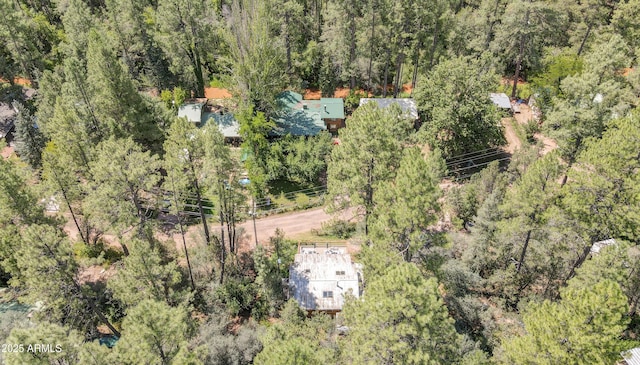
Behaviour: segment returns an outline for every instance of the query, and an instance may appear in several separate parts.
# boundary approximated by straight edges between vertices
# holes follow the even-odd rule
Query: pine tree
[[[628,308],[625,296],[617,283],[605,279],[581,289],[568,288],[562,291],[562,300],[558,303],[547,301],[538,304],[532,303],[524,313],[524,325],[527,332],[521,336],[504,340],[498,358],[499,363],[510,364],[519,363],[554,364],[580,364],[613,363],[620,358],[620,352],[632,344],[626,344],[619,339],[630,320],[626,315]],[[598,346],[592,345],[598,342]]]
[[[372,364],[389,363],[418,364],[428,363],[439,364],[456,363],[459,337],[440,296],[435,278],[424,279],[415,265],[408,263],[402,263],[389,268],[385,274],[372,280],[368,286],[362,299],[349,301],[344,310],[345,325],[349,327],[349,332],[343,341],[344,349],[342,353],[344,363]]]
[[[372,235],[377,243],[388,242],[403,256],[406,261],[410,261],[413,255],[424,243],[424,238],[428,233],[428,227],[436,222],[440,208],[438,201],[441,195],[438,185],[441,176],[431,176],[430,165],[444,164],[438,152],[432,152],[427,162],[418,148],[405,149],[394,180],[381,183],[379,188],[374,193],[374,198],[377,202],[373,212]]]
[[[183,282],[177,263],[164,257],[159,247],[161,243],[155,241],[153,246],[145,240],[134,239],[129,242],[130,254],[122,261],[122,266],[115,276],[109,280],[108,286],[113,292],[114,297],[119,300],[127,307],[132,307],[144,300],[151,300],[168,303],[166,305],[174,305],[181,301],[182,293],[177,286]]]
[[[188,341],[193,333],[193,324],[185,307],[171,307],[164,303],[151,300],[144,300],[130,310],[122,324],[122,331],[123,335],[116,348],[118,362],[128,364],[141,364],[145,363],[162,364],[201,364],[202,351],[198,349],[188,349]]]
[[[349,127],[340,130],[339,134],[341,143],[333,149],[328,166],[328,187],[330,207],[334,210],[350,207],[362,208],[365,221],[365,231],[368,235],[369,220],[376,207],[375,192],[383,182],[392,180],[401,158],[402,145],[408,136],[411,125],[410,121],[402,117],[399,108],[379,109],[375,103],[371,102],[357,109],[349,120]]]
[[[45,144],[45,138],[36,123],[36,119],[26,107],[18,102],[14,102],[13,106],[18,112],[15,124],[16,151],[21,158],[31,166],[34,168],[40,167],[42,160],[42,150]]]
[[[84,209],[100,226],[104,230],[111,230],[119,236],[125,254],[128,254],[128,250],[122,239],[125,233],[133,229],[137,230],[139,236],[146,239],[153,245],[153,236],[149,230],[148,213],[156,204],[151,193],[157,186],[160,178],[159,171],[161,164],[156,155],[152,155],[148,152],[143,152],[141,147],[131,139],[117,139],[111,138],[98,145],[95,161],[90,164],[93,180],[84,203]]]

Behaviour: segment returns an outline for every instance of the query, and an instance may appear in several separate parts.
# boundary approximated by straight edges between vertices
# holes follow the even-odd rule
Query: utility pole
[[[252,196],[252,218],[253,222],[254,234],[255,244],[257,248],[258,245],[258,241],[256,223],[256,207],[255,198],[256,197]]]

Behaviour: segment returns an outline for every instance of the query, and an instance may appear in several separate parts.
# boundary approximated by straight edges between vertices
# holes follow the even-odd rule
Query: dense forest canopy
[[[640,346],[640,154],[640,0],[165,0],[0,0],[0,133],[0,228],[0,278],[5,288],[0,295],[0,340],[18,347],[0,355],[9,364],[615,364],[625,351]],[[363,264],[362,296],[347,296],[340,314],[310,313],[286,295],[289,270],[301,242],[345,244],[355,262]],[[284,91],[344,100],[346,119],[342,128],[307,136],[279,135],[276,127],[284,109],[279,95]],[[280,229],[261,238],[255,222],[260,216],[310,208],[335,215],[331,221],[308,221],[306,233],[292,238]],[[208,112],[237,119],[237,137],[231,141],[216,123],[195,123],[177,116],[182,105],[202,103]],[[383,109],[373,102],[359,104],[363,97],[408,99],[417,107],[418,120],[395,105]],[[490,92],[509,95],[513,114],[491,103]],[[232,97],[207,104],[202,101],[211,89]],[[30,348],[29,344],[52,344],[52,348]]]

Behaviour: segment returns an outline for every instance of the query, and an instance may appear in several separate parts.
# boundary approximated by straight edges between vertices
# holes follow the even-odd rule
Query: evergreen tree
[[[498,123],[499,117],[494,106],[489,99],[489,93],[492,85],[496,84],[496,75],[491,72],[487,72],[479,61],[466,58],[456,58],[439,63],[420,85],[415,97],[422,122],[420,133],[421,139],[428,143],[431,147],[441,149],[445,158],[463,154],[467,152],[485,149],[502,144],[504,139]]]
[[[21,158],[31,166],[34,168],[38,168],[41,164],[42,160],[42,150],[45,144],[45,138],[36,123],[36,119],[26,107],[18,102],[14,102],[13,107],[18,110],[17,118],[15,124],[16,151]]]
[[[200,0],[172,0],[159,3],[156,14],[157,30],[154,37],[171,63],[171,71],[182,78],[191,88],[197,97],[203,97],[207,75],[204,71],[215,65],[214,53],[218,44],[217,18],[212,2]]]
[[[317,364],[336,363],[336,348],[331,339],[335,326],[329,317],[321,314],[307,319],[306,315],[295,300],[289,300],[281,312],[282,321],[270,327],[261,339],[264,347],[254,360],[256,364]]]
[[[365,221],[365,231],[368,235],[369,224],[368,220],[374,211],[377,202],[375,192],[383,182],[392,180],[401,158],[402,145],[407,139],[411,125],[410,121],[402,117],[399,108],[379,109],[375,103],[368,103],[357,109],[349,120],[349,127],[340,130],[339,134],[341,143],[333,148],[328,166],[328,187],[330,207],[335,210],[350,207],[362,208]]]
[[[509,364],[518,363],[545,364],[581,364],[612,363],[620,358],[620,351],[631,347],[619,338],[629,322],[629,318],[626,315],[628,308],[625,296],[617,283],[606,279],[581,289],[568,288],[562,291],[562,300],[558,303],[547,301],[537,304],[532,302],[524,314],[525,335],[503,340],[502,350],[497,357],[499,363]],[[595,342],[599,346],[592,346]]]
[[[441,176],[433,176],[430,172],[430,165],[444,164],[438,151],[434,152],[428,157],[429,161],[425,161],[425,158],[417,148],[405,149],[394,180],[382,182],[379,187],[374,193],[374,200],[378,202],[373,211],[372,235],[375,241],[383,244],[388,241],[403,256],[406,261],[410,261],[414,253],[424,244],[429,226],[436,222],[440,208],[438,201],[441,195],[438,185]]]
[[[147,152],[143,152],[140,146],[130,139],[117,139],[111,138],[98,145],[95,161],[90,164],[93,180],[84,203],[84,210],[99,224],[101,229],[117,233],[126,256],[129,250],[122,241],[124,234],[132,229],[137,229],[139,236],[146,239],[153,245],[153,238],[148,226],[148,216],[150,208],[156,204],[148,194],[156,187],[160,179],[159,172],[161,164],[157,157]]]
[[[344,310],[345,325],[349,326],[349,332],[343,341],[343,362],[365,364],[395,363],[412,364],[454,364],[458,359],[457,351],[459,338],[440,296],[435,278],[424,279],[415,265],[408,263],[401,263],[388,269],[384,275],[372,279],[362,299],[349,301]]]
[[[190,349],[187,344],[193,333],[193,324],[185,307],[171,307],[164,303],[151,300],[143,300],[136,306],[129,310],[122,325],[123,335],[116,348],[118,362],[125,364],[202,364],[201,358],[203,354],[200,349]]]
[[[156,241],[153,246],[145,240],[133,239],[128,246],[131,253],[122,261],[122,266],[115,276],[109,280],[108,286],[113,292],[114,297],[119,300],[127,307],[132,307],[144,300],[151,300],[165,302],[169,305],[174,305],[182,300],[181,293],[177,286],[182,283],[182,278],[176,262],[163,257],[159,247],[160,243]]]

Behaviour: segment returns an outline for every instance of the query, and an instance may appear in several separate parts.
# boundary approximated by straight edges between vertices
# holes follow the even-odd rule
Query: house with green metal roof
[[[275,134],[280,135],[284,135],[288,134],[309,136],[318,134],[321,130],[328,130],[335,133],[339,128],[344,127],[344,121],[345,117],[344,108],[344,101],[340,98],[322,98],[319,100],[303,100],[302,95],[293,91],[286,91],[278,95],[278,102],[280,109],[275,118],[276,126]]]

